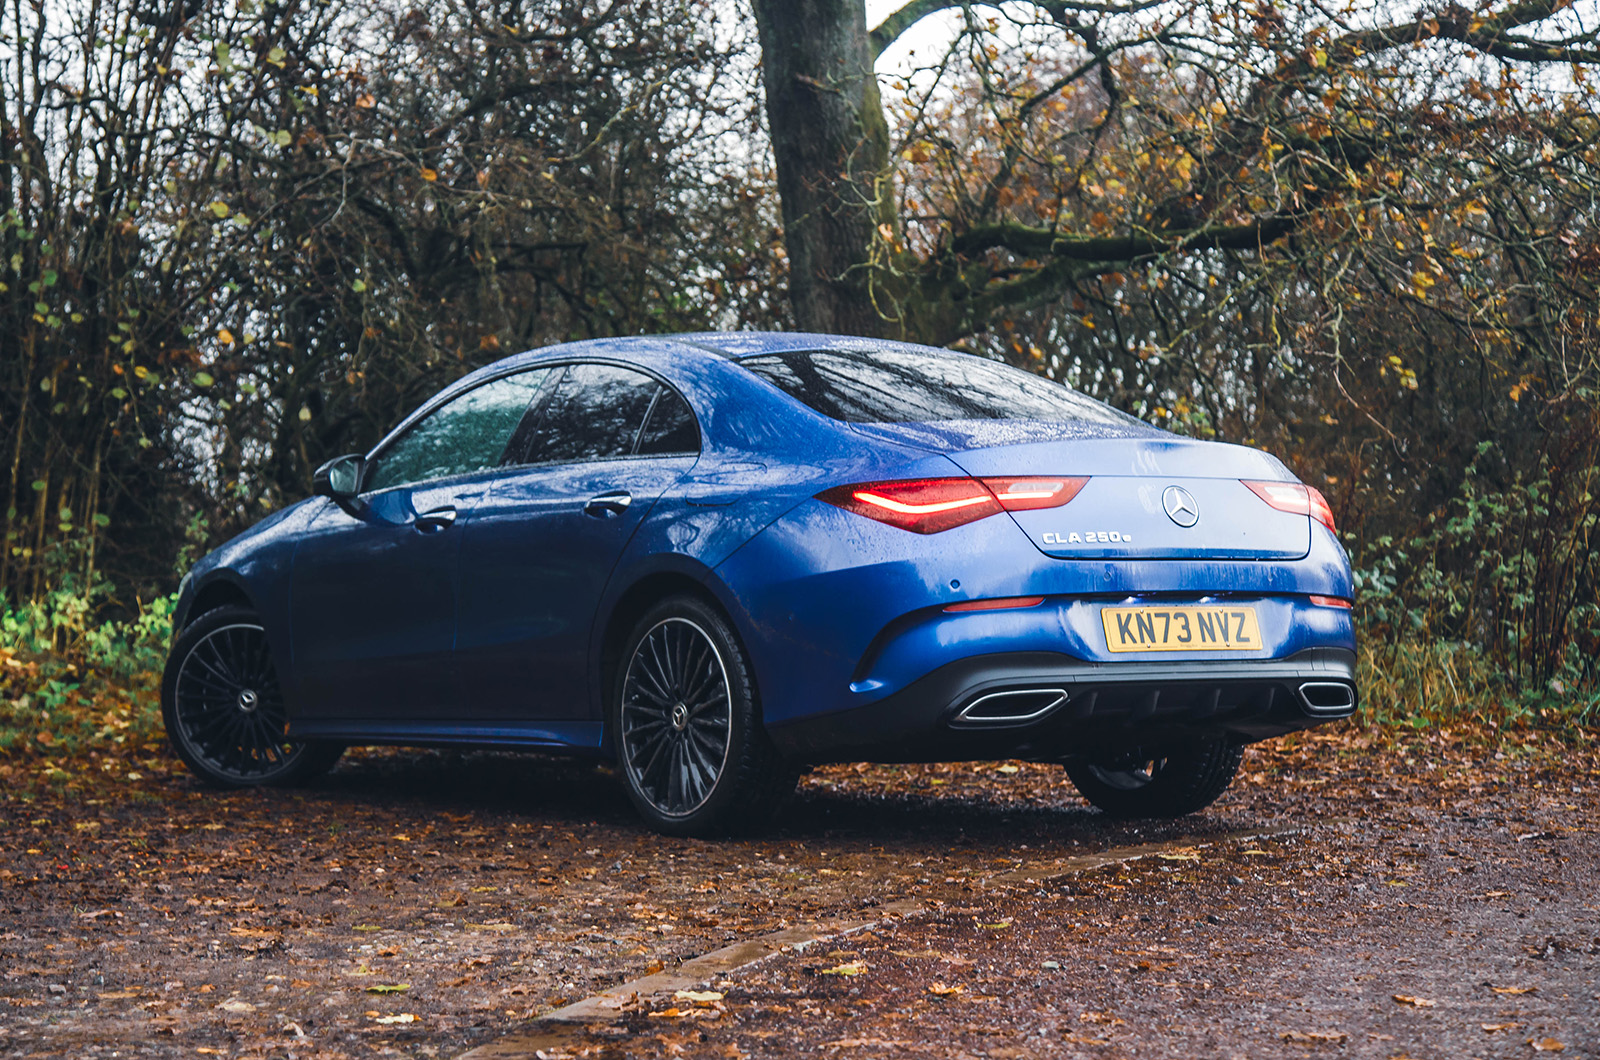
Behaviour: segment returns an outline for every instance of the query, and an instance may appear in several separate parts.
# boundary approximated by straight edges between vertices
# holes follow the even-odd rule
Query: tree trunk
[[[893,223],[895,212],[888,177],[889,134],[876,81],[862,0],[753,0],[760,38],[769,124],[775,157],[790,272],[791,297],[798,325],[804,330],[872,336],[900,331],[894,306],[874,304],[874,263],[888,248],[877,227]]]

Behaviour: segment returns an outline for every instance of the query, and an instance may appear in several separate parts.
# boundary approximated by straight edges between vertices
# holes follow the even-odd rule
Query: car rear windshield
[[[737,362],[816,411],[837,420],[854,423],[921,422],[992,419],[1090,421],[1125,425],[1139,421],[1046,378],[973,355],[882,348],[878,349],[798,351],[752,355]]]

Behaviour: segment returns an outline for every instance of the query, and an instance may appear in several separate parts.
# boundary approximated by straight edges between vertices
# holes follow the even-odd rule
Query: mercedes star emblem
[[[1178,486],[1168,486],[1162,495],[1162,502],[1165,512],[1174,523],[1181,527],[1193,527],[1198,521],[1199,517],[1197,503],[1187,490]]]

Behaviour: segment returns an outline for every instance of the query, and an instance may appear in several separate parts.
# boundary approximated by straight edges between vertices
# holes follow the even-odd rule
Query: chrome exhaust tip
[[[1027,724],[1041,719],[1067,702],[1069,696],[1067,691],[1057,688],[1044,689],[1017,689],[993,692],[978,697],[961,709],[950,722],[954,727],[1000,727]]]
[[[1353,710],[1356,705],[1356,693],[1351,685],[1341,682],[1307,682],[1300,685],[1298,691],[1305,709],[1311,715],[1344,714]]]

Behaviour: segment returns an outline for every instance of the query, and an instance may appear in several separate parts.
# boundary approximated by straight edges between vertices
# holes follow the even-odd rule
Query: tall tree
[[[766,187],[736,135],[752,129],[753,68],[733,63],[749,27],[711,0],[414,1],[347,6],[298,0],[200,5],[187,0],[56,0],[0,6],[0,507],[0,595],[12,602],[105,573],[141,592],[167,585],[187,528],[216,540],[308,491],[311,469],[329,454],[369,446],[398,418],[448,379],[519,348],[590,335],[696,328],[771,318]]]
[[[1048,0],[996,6],[951,0],[910,0],[869,33],[861,0],[753,0],[762,40],[767,103],[784,212],[795,314],[802,327],[898,334],[945,343],[1111,273],[1208,251],[1260,251],[1308,230],[1352,221],[1364,202],[1411,214],[1441,200],[1464,204],[1507,180],[1558,186],[1575,167],[1591,163],[1597,139],[1592,76],[1600,61],[1598,30],[1567,0],[1493,0],[1475,7],[1425,3],[1398,20],[1387,2],[1238,4],[1229,0]],[[912,27],[937,14],[953,25],[949,46],[906,76],[892,128],[874,87],[874,60]],[[939,124],[951,96],[975,103],[983,116],[964,143]],[[1418,186],[1412,172],[1443,157],[1454,161],[1447,186]]]

